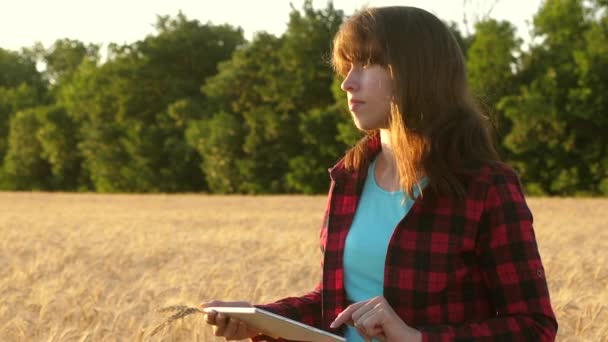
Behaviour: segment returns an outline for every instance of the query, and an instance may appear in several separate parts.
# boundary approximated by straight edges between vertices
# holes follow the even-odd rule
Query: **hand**
[[[207,323],[213,326],[213,332],[215,336],[223,337],[227,340],[240,340],[253,337],[259,334],[259,332],[249,327],[243,322],[235,318],[228,317],[224,314],[213,311],[206,314],[204,318]],[[250,303],[242,301],[229,302],[215,301],[200,304],[202,308],[213,307],[253,307]]]
[[[378,296],[365,301],[359,302],[351,305],[338,315],[330,327],[335,329],[345,323],[354,326],[363,339],[369,342],[373,338],[383,342],[390,341],[421,341],[421,336],[419,331],[408,326],[394,311],[383,296]]]

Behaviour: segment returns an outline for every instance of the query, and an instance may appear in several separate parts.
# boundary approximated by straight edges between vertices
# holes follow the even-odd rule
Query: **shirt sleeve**
[[[300,322],[309,325],[317,327],[320,327],[321,307],[321,303],[320,284],[313,291],[300,297],[291,297],[285,298],[270,304],[260,305],[253,305],[256,307]],[[264,335],[260,335],[253,338],[253,341],[287,341],[283,339],[274,339]]]
[[[444,325],[425,327],[416,327],[422,334],[422,341],[482,341],[486,340],[517,341],[554,341],[558,325],[550,303],[549,293],[532,225],[532,215],[523,197],[519,180],[512,170],[506,168],[492,176],[484,202],[484,212],[480,227],[478,251],[483,278],[491,296],[492,304],[496,311],[496,317],[487,320],[455,326]]]

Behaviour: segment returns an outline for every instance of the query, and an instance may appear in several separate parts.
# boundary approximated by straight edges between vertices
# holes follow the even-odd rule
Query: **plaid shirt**
[[[532,215],[525,202],[516,174],[503,164],[485,165],[465,178],[466,198],[461,200],[438,195],[426,188],[405,217],[397,226],[389,243],[384,274],[384,297],[405,323],[421,332],[424,341],[480,340],[519,341],[554,341],[557,329],[557,322],[552,310],[544,271],[538,251],[532,224]],[[329,325],[348,305],[344,289],[343,251],[347,234],[355,213],[365,175],[346,172],[341,161],[330,170],[331,183],[320,240],[321,247],[324,252],[322,280],[312,292],[299,297],[289,297],[270,304],[255,306],[340,335],[342,330],[329,329]],[[379,136],[369,139],[368,148],[370,159],[380,151]],[[273,340],[265,336],[257,336],[254,341]]]

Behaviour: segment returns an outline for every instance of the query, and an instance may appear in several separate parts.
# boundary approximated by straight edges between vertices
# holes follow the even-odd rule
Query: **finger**
[[[360,335],[363,340],[367,341],[371,341],[375,338],[379,341],[385,341],[385,336],[382,330],[377,328],[375,330],[371,331],[366,330],[363,326],[358,326],[356,329],[357,333]]]
[[[216,320],[217,312],[213,311],[210,312],[205,314],[204,318],[207,323],[213,325],[217,324],[216,323]]]
[[[385,322],[385,311],[381,306],[376,306],[370,310],[360,317],[357,321],[359,325],[361,325],[364,330],[370,335],[375,336],[374,332],[382,332],[383,323]]]
[[[357,333],[361,336],[364,341],[369,342],[371,341],[371,337],[360,327],[358,325],[356,326],[355,326]]]
[[[353,319],[360,325],[365,327],[366,329],[370,328],[369,324],[372,322],[376,323],[381,322],[382,309],[378,307],[374,307],[367,310],[369,311],[364,312],[361,314],[355,319],[354,315],[353,314]]]
[[[347,322],[352,320],[352,313],[354,312],[364,305],[365,305],[366,302],[359,302],[349,306],[337,316],[335,320],[331,323],[330,327],[332,328],[336,328]]]
[[[247,325],[248,324],[242,323],[245,325],[246,335],[248,337],[249,337],[255,336],[260,334],[262,333],[258,330],[254,329]]]
[[[379,302],[382,297],[375,297],[369,300],[356,303],[348,307],[347,310],[351,308],[350,320],[352,320],[353,324],[364,314],[373,308]]]
[[[229,317],[227,320],[226,328],[225,328],[223,336],[228,340],[235,339],[234,337],[236,336],[237,330],[239,324],[239,320],[232,318]]]
[[[219,313],[216,318],[216,324],[214,328],[214,335],[217,336],[224,336],[224,332],[226,327],[226,316],[220,313]]]
[[[361,302],[364,304],[360,306],[352,313],[352,320],[355,321],[359,321],[360,319],[363,315],[382,303],[382,297],[375,297],[365,302]]]
[[[253,335],[249,330],[247,325],[244,322],[240,321],[239,322],[236,333],[235,332],[236,338],[237,339],[243,339],[249,337]]]
[[[379,341],[386,341],[386,336],[384,328],[385,324],[387,324],[389,318],[388,313],[385,306],[378,305],[373,309],[371,310],[359,319],[358,324],[365,333],[375,339]]]

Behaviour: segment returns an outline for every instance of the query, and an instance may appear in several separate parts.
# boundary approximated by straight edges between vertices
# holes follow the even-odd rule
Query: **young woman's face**
[[[349,108],[356,126],[361,130],[368,130],[388,128],[388,119],[390,111],[390,106],[392,94],[392,85],[390,76],[387,69],[377,64],[364,65],[361,63],[353,63],[349,71],[341,85],[341,89],[347,93]]]

